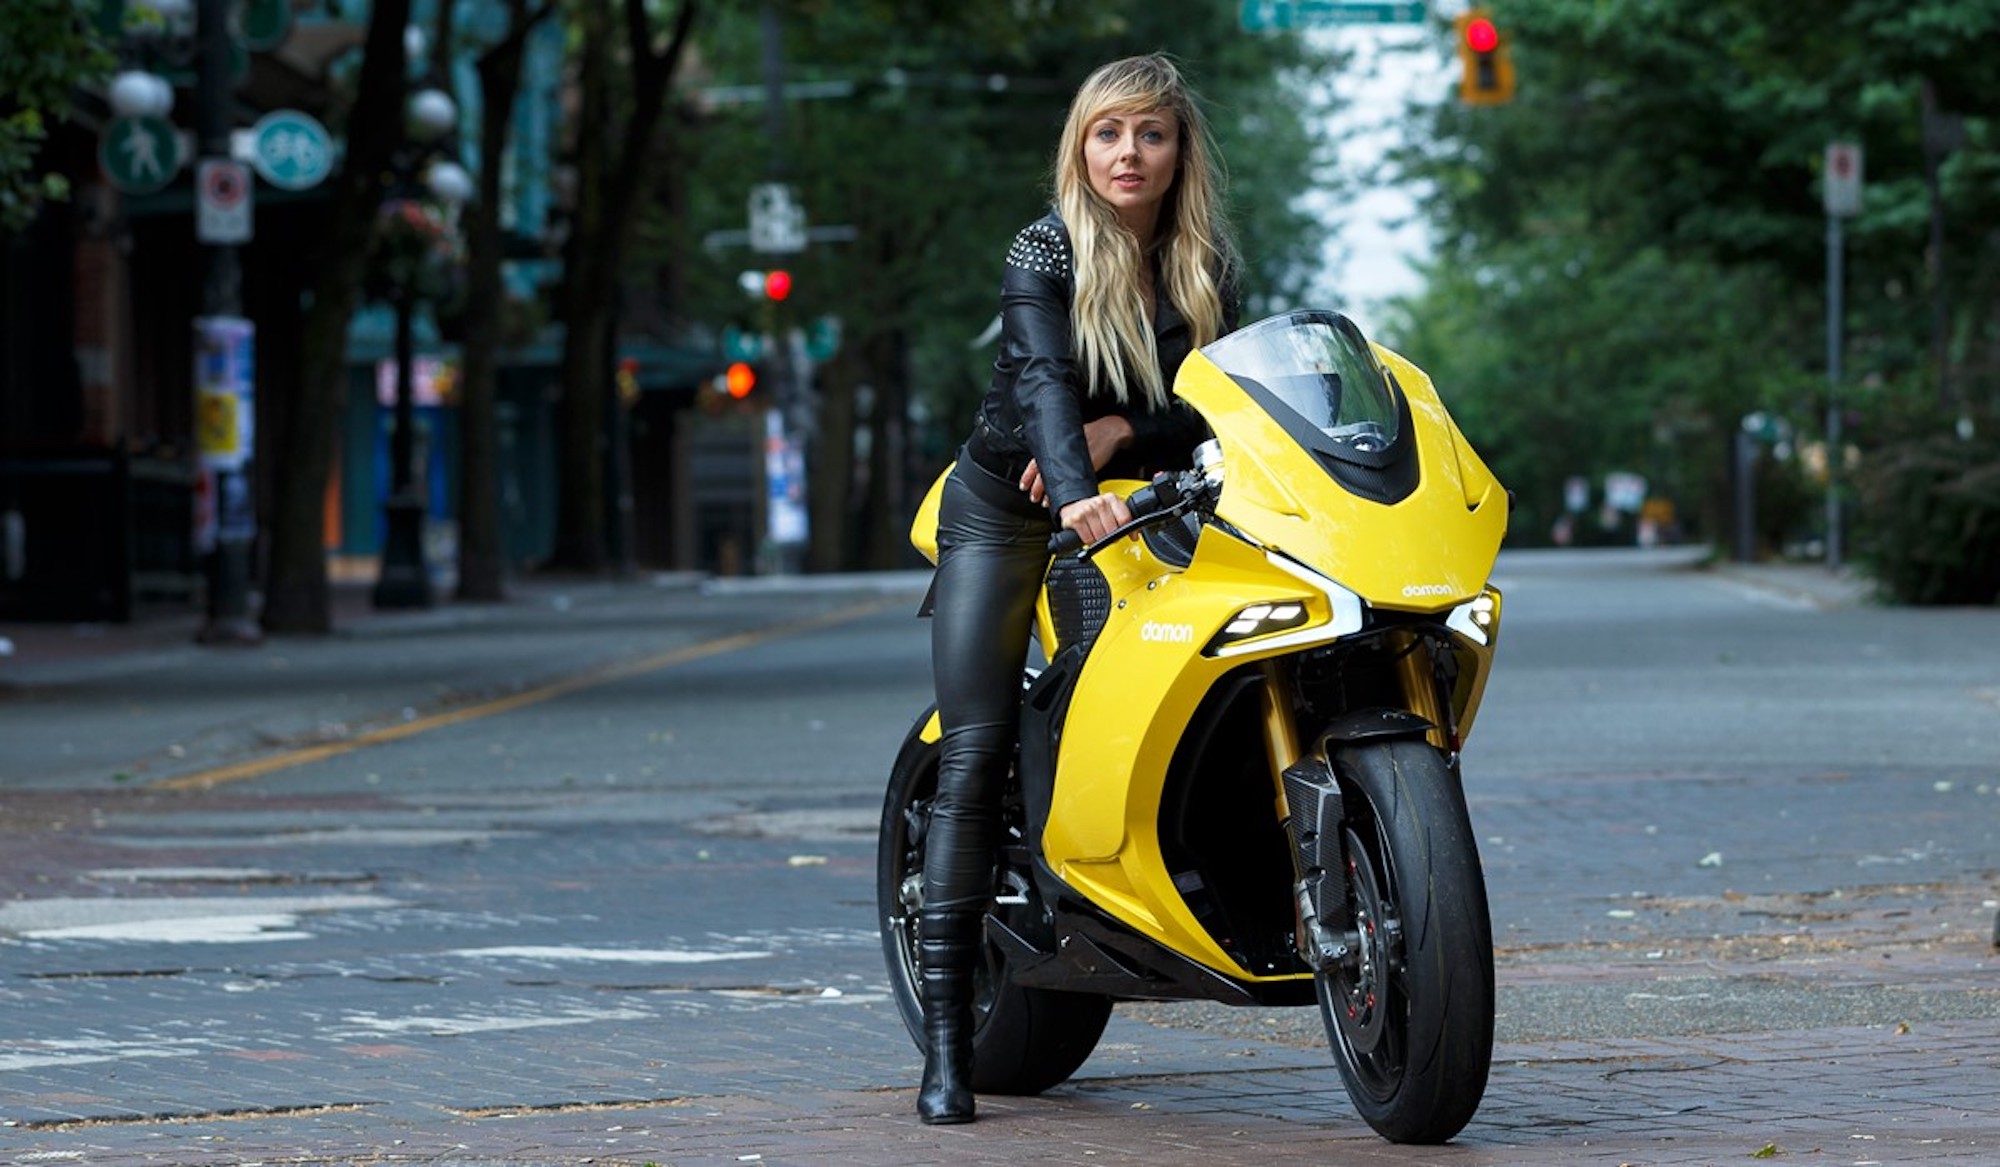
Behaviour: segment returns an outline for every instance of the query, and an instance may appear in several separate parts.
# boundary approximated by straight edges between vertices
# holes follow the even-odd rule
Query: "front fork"
[[[1345,864],[1341,854],[1340,827],[1343,815],[1342,796],[1327,766],[1302,756],[1291,678],[1275,659],[1262,662],[1263,728],[1274,788],[1276,813],[1290,835],[1295,881],[1293,887],[1296,952],[1317,973],[1352,960],[1358,948],[1359,935],[1345,927],[1347,896]]]

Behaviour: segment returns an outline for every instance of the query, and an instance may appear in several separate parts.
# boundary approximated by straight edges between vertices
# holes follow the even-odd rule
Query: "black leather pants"
[[[1037,591],[1050,559],[1045,546],[1054,527],[1045,509],[1031,502],[1024,492],[962,458],[944,488],[940,513],[939,562],[933,597],[932,630],[933,673],[942,731],[939,789],[926,842],[924,889],[926,910],[983,910],[991,893],[1001,790],[1017,738],[1022,678]]]

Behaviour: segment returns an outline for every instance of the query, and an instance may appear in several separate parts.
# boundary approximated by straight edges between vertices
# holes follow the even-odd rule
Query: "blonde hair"
[[[1136,388],[1156,407],[1167,401],[1140,277],[1141,264],[1159,253],[1163,289],[1187,323],[1196,347],[1214,340],[1223,328],[1222,279],[1233,256],[1222,206],[1223,182],[1219,158],[1197,99],[1171,59],[1159,53],[1103,64],[1086,79],[1072,100],[1060,141],[1055,170],[1056,204],[1070,234],[1077,283],[1071,313],[1076,354],[1093,393],[1107,388],[1120,403],[1128,402]],[[1171,111],[1179,128],[1178,175],[1166,194],[1154,240],[1142,244],[1122,225],[1111,206],[1090,185],[1084,151],[1089,127],[1105,115],[1127,115],[1155,110]]]

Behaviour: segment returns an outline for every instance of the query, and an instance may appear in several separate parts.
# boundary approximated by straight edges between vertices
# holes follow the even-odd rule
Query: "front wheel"
[[[1109,1019],[1113,1002],[1099,996],[1021,987],[1012,982],[1005,956],[990,944],[982,944],[983,960],[974,977],[974,1089],[980,1093],[1036,1094],[1066,1080],[1091,1054]],[[917,949],[917,921],[922,902],[925,837],[938,780],[939,745],[922,737],[928,717],[919,720],[898,754],[885,800],[878,844],[878,918],[892,992],[908,1030],[921,1049],[923,1045],[923,1017]],[[1003,860],[1000,877],[1007,903],[996,903],[992,912],[1040,915],[1039,900],[1024,869]],[[1003,823],[1007,849],[1018,858],[1023,846],[1018,788],[1010,775]]]
[[[1371,1128],[1396,1143],[1436,1144],[1449,1140],[1465,1126],[1479,1105],[1490,1069],[1494,1014],[1493,947],[1482,872],[1460,785],[1438,750],[1421,741],[1366,742],[1334,751],[1334,770],[1344,798],[1342,854],[1347,874],[1349,956],[1315,978],[1323,1021],[1351,1099]]]

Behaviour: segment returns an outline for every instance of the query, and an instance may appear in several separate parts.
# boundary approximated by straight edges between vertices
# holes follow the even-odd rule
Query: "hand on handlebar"
[[[1108,537],[1133,517],[1126,500],[1115,494],[1105,492],[1066,505],[1060,512],[1059,521],[1062,528],[1074,530],[1085,544],[1093,543]]]
[[[1192,493],[1202,489],[1199,481],[1191,472],[1178,475],[1162,475],[1124,500],[1108,493],[1074,503],[1062,511],[1063,527],[1048,543],[1050,554],[1067,554],[1114,536],[1122,529],[1129,530],[1132,538],[1138,538],[1137,527],[1157,516],[1163,518],[1176,513],[1193,501]],[[1099,533],[1093,523],[1117,516],[1123,516]],[[1077,521],[1072,521],[1073,510]]]

